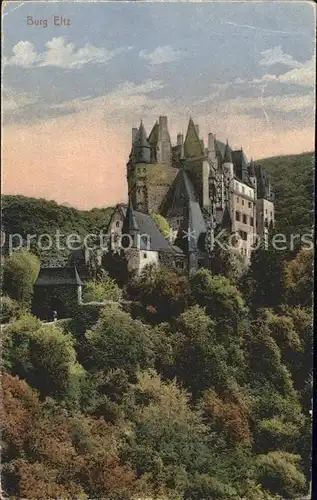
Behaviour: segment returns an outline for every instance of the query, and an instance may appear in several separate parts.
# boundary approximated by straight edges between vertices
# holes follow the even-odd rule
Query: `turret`
[[[230,182],[233,178],[234,174],[234,170],[232,157],[231,148],[229,147],[228,140],[227,140],[224,152],[223,160],[222,161],[222,165],[223,173],[225,177],[225,181]]]
[[[254,188],[255,192],[255,196],[257,193],[257,181],[255,171],[255,165],[253,160],[252,157],[248,166],[248,173],[250,181],[250,182]]]
[[[133,147],[134,159],[136,163],[150,163],[151,157],[151,150],[150,145],[148,141],[144,126],[142,120],[139,129],[134,139]]]
[[[133,247],[137,246],[137,236],[140,232],[139,226],[138,226],[135,215],[131,199],[130,197],[125,217],[123,222],[122,229],[122,238],[121,242],[123,247],[125,248],[132,245]]]
[[[172,149],[170,137],[168,129],[167,118],[166,116],[160,116],[159,119],[158,127],[157,150],[157,162],[166,164],[171,165],[172,153]]]
[[[223,163],[228,163],[232,164],[232,157],[231,150],[228,143],[228,141],[227,139],[224,152]]]

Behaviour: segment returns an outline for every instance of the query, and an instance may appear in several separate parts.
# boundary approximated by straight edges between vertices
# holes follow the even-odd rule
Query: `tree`
[[[147,371],[138,374],[137,382],[126,395],[125,409],[127,418],[131,421],[130,430],[126,435],[126,445],[124,449],[124,455],[136,467],[138,475],[146,475],[153,488],[153,496],[162,495],[171,498],[183,498],[183,494],[190,482],[190,474],[196,470],[205,470],[208,465],[208,456],[207,437],[205,433],[205,427],[202,423],[199,412],[191,409],[189,402],[189,395],[182,389],[178,387],[175,380],[170,382],[162,382],[157,374],[153,371]]]
[[[176,372],[177,376],[193,394],[194,399],[199,397],[204,390],[211,388],[221,392],[229,389],[235,381],[234,376],[234,371],[230,365],[230,360],[225,348],[217,340],[215,332],[215,323],[200,307],[196,305],[183,313],[177,322],[176,326],[179,333],[178,342],[176,349]]]
[[[40,402],[37,396],[25,382],[4,373],[2,381],[3,395],[3,430],[2,479],[6,496],[21,498],[105,498],[128,500],[138,491],[138,482],[135,474],[128,465],[122,464],[119,455],[120,430],[101,419],[88,418],[83,415],[72,415],[51,400]]]
[[[286,301],[291,305],[296,305],[306,307],[312,307],[313,281],[313,250],[303,248],[298,253],[295,258],[285,263],[283,278],[283,281]]]
[[[187,277],[182,274],[178,271],[165,268],[156,268],[150,267],[145,268],[140,277],[136,277],[128,283],[127,290],[129,296],[140,304],[141,310],[138,312],[143,315],[148,322],[155,323],[159,323],[167,321],[172,321],[180,315],[186,308],[191,301],[191,292]]]
[[[191,276],[190,281],[193,296],[199,305],[206,308],[206,312],[213,318],[221,321],[236,329],[241,318],[245,316],[247,312],[242,295],[234,285],[226,278],[222,276],[213,276],[207,269],[201,269]]]
[[[295,498],[299,495],[305,493],[306,483],[304,475],[300,470],[300,456],[280,451],[272,451],[265,455],[259,455],[256,460],[258,479],[262,486],[274,494],[278,494],[284,497],[291,498]]]
[[[221,245],[219,244],[215,245],[210,256],[210,269],[213,275],[219,275],[228,278],[231,283],[236,284],[238,280],[244,276],[247,270],[245,259],[238,250],[230,245],[228,232],[225,232],[222,238],[220,238]]]
[[[5,296],[1,296],[0,300],[1,312],[1,320],[4,324],[13,320],[18,316],[20,308],[19,307],[19,303],[15,300],[11,298],[7,295],[3,295]]]
[[[170,239],[172,234],[171,228],[167,220],[160,214],[155,212],[151,212],[151,216],[157,225],[160,231],[164,236],[166,239]]]
[[[213,390],[210,389],[204,392],[200,405],[206,420],[210,426],[212,431],[221,433],[224,437],[229,448],[236,446],[245,446],[250,447],[253,440],[249,422],[250,412],[249,406],[244,399],[233,394],[225,396],[225,401]]]
[[[118,287],[117,283],[112,279],[107,277],[100,281],[89,281],[85,283],[83,293],[83,302],[101,302],[106,300],[119,301],[122,297],[122,290]]]
[[[11,373],[27,380],[29,384],[40,392],[41,397],[50,396],[61,401],[67,401],[71,404],[75,404],[80,395],[80,385],[84,375],[84,370],[77,361],[73,338],[56,325],[44,325],[31,315],[25,315],[8,327],[5,332],[4,349],[3,354],[4,364],[10,369]]]
[[[248,379],[250,384],[253,388],[257,388],[262,385],[271,384],[277,391],[286,396],[295,394],[292,380],[290,372],[282,362],[281,351],[272,336],[269,327],[260,319],[251,323],[251,330],[246,340],[245,344],[247,353]]]
[[[25,305],[29,305],[33,294],[33,287],[38,275],[40,267],[40,260],[33,254],[25,250],[14,252],[12,255],[7,257],[4,262],[3,279],[3,288],[5,292],[7,292],[10,297],[17,300]]]
[[[283,300],[283,264],[289,252],[276,249],[272,243],[273,238],[275,233],[271,231],[268,236],[267,248],[263,240],[260,247],[251,253],[251,263],[247,274],[240,281],[240,287],[247,302],[253,310],[265,307],[274,308],[280,305]]]
[[[118,367],[122,368],[133,379],[138,369],[144,369],[153,366],[154,358],[153,345],[149,329],[138,320],[133,320],[129,314],[121,310],[116,306],[106,306],[101,312],[100,317],[96,325],[90,330],[86,332],[87,352],[86,368],[91,371],[97,371],[102,370],[107,372]]]

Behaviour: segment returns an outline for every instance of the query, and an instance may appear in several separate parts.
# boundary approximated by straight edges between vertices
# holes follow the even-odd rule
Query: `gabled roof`
[[[232,159],[231,148],[229,146],[228,141],[227,141],[224,152],[223,161],[225,163],[232,163]]]
[[[156,223],[150,215],[134,210],[134,212],[136,223],[139,229],[139,233],[141,237],[140,246],[140,250],[148,250],[161,252],[176,253],[182,253],[181,249],[174,246],[169,243],[160,231]],[[128,208],[127,205],[119,205],[118,208],[122,213],[123,217],[126,217],[127,212]]]
[[[248,172],[250,177],[255,177],[255,165],[252,158],[251,159],[251,160],[248,166]]]
[[[157,144],[158,140],[159,126],[158,122],[156,122],[153,127],[148,139],[149,144],[154,146],[155,145]]]
[[[204,156],[204,148],[199,137],[194,123],[191,117],[189,121],[186,135],[184,145],[185,154],[187,158],[194,157],[199,157]]]
[[[248,162],[247,158],[242,149],[238,150],[232,151],[232,160],[234,167],[234,173],[236,177],[240,180],[244,182],[249,183]]]
[[[134,146],[139,147],[144,147],[149,148],[150,146],[148,141],[147,138],[146,132],[142,121],[141,121],[139,129],[134,142]]]
[[[79,286],[83,284],[83,283],[78,274],[76,266],[69,266],[65,267],[59,267],[41,268],[37,279],[34,286],[55,286],[68,285]]]
[[[173,191],[174,189],[174,203],[179,203],[183,204],[185,214],[185,223],[183,228],[181,229],[191,235],[188,239],[188,243],[186,244],[188,251],[197,251],[203,234],[206,234],[206,227],[203,215],[192,183],[186,171],[182,169],[179,172],[174,182]]]

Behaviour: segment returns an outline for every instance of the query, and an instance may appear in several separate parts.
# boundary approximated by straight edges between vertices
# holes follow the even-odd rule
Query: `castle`
[[[34,312],[41,317],[48,317],[52,309],[57,311],[59,317],[67,317],[70,304],[78,304],[82,286],[85,281],[92,279],[91,264],[93,259],[97,259],[97,268],[111,269],[118,263],[121,270],[123,262],[127,271],[139,274],[149,265],[179,268],[188,273],[196,271],[200,267],[210,268],[213,245],[216,236],[223,230],[236,241],[233,251],[240,252],[246,264],[250,261],[253,239],[256,234],[265,239],[270,226],[274,225],[274,193],[270,179],[261,165],[247,160],[243,150],[233,150],[229,145],[218,141],[211,132],[208,136],[207,148],[199,133],[199,127],[190,118],[185,138],[178,133],[176,145],[172,145],[168,127],[167,117],[161,116],[148,137],[142,121],[139,129],[133,128],[131,151],[127,164],[128,204],[120,204],[115,207],[108,227],[106,245],[100,245],[93,254],[87,247],[72,252],[63,266],[42,267],[35,285]],[[163,216],[169,223],[172,235],[164,235],[158,223],[158,216]],[[105,262],[109,255],[117,256],[110,265]],[[69,297],[65,305],[65,292]]]
[[[145,265],[162,263],[186,269],[190,272],[202,267],[208,267],[212,241],[217,233],[223,229],[230,235],[236,235],[238,240],[237,249],[243,256],[246,262],[249,262],[255,233],[262,238],[266,237],[269,227],[274,225],[274,193],[271,181],[261,165],[247,159],[242,149],[234,150],[227,144],[218,141],[213,133],[209,133],[207,148],[200,135],[198,126],[190,117],[185,138],[178,133],[176,145],[172,145],[168,127],[167,117],[161,116],[147,136],[142,120],[139,129],[132,128],[132,145],[127,167],[127,178],[129,198],[129,206],[119,205],[112,218],[109,227],[111,234],[120,239],[123,234],[130,237],[130,244],[125,251],[128,261],[129,270],[140,273]],[[174,243],[168,242],[158,230],[152,214],[160,214],[167,220],[176,236]]]

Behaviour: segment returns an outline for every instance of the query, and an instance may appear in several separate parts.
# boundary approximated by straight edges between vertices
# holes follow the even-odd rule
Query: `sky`
[[[315,81],[315,6],[313,2],[278,1],[264,2],[84,2],[10,2],[4,5],[2,15],[3,46],[2,141],[3,192],[44,198],[84,209],[109,206],[127,200],[126,165],[131,147],[131,128],[139,125],[142,117],[148,135],[158,116],[167,115],[172,143],[176,143],[176,133],[186,132],[189,116],[199,125],[201,137],[206,141],[208,132],[214,132],[219,140],[228,140],[233,149],[243,147],[248,158],[260,159],[265,157],[314,151]]]

